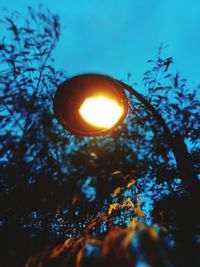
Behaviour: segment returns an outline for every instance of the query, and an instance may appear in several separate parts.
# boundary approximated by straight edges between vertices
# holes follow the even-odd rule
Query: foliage
[[[52,110],[52,101],[57,85],[66,78],[65,74],[55,69],[52,52],[59,40],[60,32],[60,24],[58,16],[53,15],[47,10],[41,8],[37,11],[33,11],[30,7],[26,18],[16,12],[2,21],[10,35],[3,38],[0,47],[1,66],[0,95],[0,153],[1,157],[0,198],[0,235],[4,246],[2,250],[4,257],[3,262],[9,266],[20,265],[31,255],[35,254],[49,243],[53,246],[66,239],[67,248],[71,240],[78,240],[76,244],[85,238],[91,238],[105,235],[110,227],[116,225],[120,226],[117,231],[124,231],[126,225],[137,218],[139,222],[154,219],[165,227],[176,238],[176,227],[180,227],[180,223],[175,223],[184,219],[185,212],[182,211],[184,204],[189,199],[184,195],[187,188],[182,186],[184,182],[177,168],[173,152],[163,134],[163,130],[153,117],[137,99],[128,95],[131,108],[126,122],[106,137],[90,138],[76,138],[63,131],[54,118]],[[156,60],[149,60],[150,68],[144,75],[143,82],[148,91],[147,99],[162,115],[174,136],[178,134],[183,143],[187,144],[194,167],[197,173],[199,168],[198,155],[199,108],[198,88],[188,88],[185,79],[181,79],[179,73],[174,74],[169,72],[173,61],[172,57],[162,58],[161,49]],[[155,202],[155,208],[152,216],[146,216],[150,213],[145,207],[148,198]],[[181,203],[177,208],[181,214],[179,219],[169,211],[168,204],[173,211],[173,203]],[[199,220],[197,215],[194,220],[186,220],[188,226],[197,228]],[[197,194],[195,197],[190,196],[191,206],[198,201]],[[179,233],[179,237],[187,229],[183,227]],[[190,243],[195,240],[186,238]],[[148,228],[144,223],[144,229]],[[9,257],[10,263],[6,262]]]
[[[1,79],[0,83],[1,93],[0,111],[1,119],[0,145],[1,161],[1,192],[0,196],[1,214],[2,240],[7,240],[7,245],[4,243],[4,256],[9,246],[15,262],[18,252],[13,252],[17,248],[20,241],[22,239],[21,249],[25,249],[30,238],[34,238],[39,235],[45,240],[48,239],[47,231],[50,231],[50,223],[46,223],[57,207],[57,203],[54,202],[56,192],[61,197],[63,190],[57,181],[60,175],[64,179],[63,171],[60,162],[59,154],[66,149],[60,146],[60,142],[67,144],[69,139],[64,136],[58,127],[56,129],[52,111],[52,97],[57,85],[63,78],[63,73],[54,70],[51,54],[54,48],[59,39],[60,31],[59,17],[50,14],[49,10],[39,10],[36,12],[29,8],[27,18],[15,12],[10,16],[6,17],[2,22],[7,28],[10,35],[4,37],[0,46],[1,68]]]
[[[169,252],[163,238],[163,233],[157,226],[148,226],[142,223],[138,223],[136,219],[133,219],[125,229],[118,226],[112,226],[109,230],[106,236],[102,236],[98,240],[93,238],[91,235],[84,236],[77,240],[70,238],[65,241],[65,243],[54,248],[50,248],[34,258],[30,258],[25,267],[34,267],[39,266],[43,267],[56,266],[71,266],[82,267],[103,266],[107,267],[112,266],[120,267],[125,266],[129,267],[133,266],[151,264],[151,266],[163,266],[161,267],[169,266]]]

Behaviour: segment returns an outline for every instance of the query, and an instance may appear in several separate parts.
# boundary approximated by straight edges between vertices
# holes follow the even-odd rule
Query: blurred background
[[[1,0],[0,7],[0,137],[0,248],[1,254],[0,265],[7,267],[23,266],[27,263],[26,267],[73,266],[111,266],[120,267],[125,265],[141,267],[154,266],[200,266],[200,215],[198,209],[200,199],[199,188],[200,152],[199,131],[200,127],[199,106],[200,16],[200,1],[159,0],[61,1],[21,1]],[[127,93],[129,104],[129,113],[125,121],[108,135],[97,137],[78,137],[63,129],[55,118],[53,111],[53,98],[59,84],[71,76],[87,72],[106,74],[123,81],[137,89],[165,120],[178,150],[176,156],[172,146],[165,137],[162,127],[151,113],[133,96]],[[187,170],[188,176],[182,172],[180,166]],[[181,163],[179,167],[176,160],[177,156]]]

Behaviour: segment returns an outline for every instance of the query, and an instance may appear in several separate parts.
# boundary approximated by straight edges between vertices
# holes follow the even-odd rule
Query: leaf
[[[34,29],[26,28],[27,27],[23,27],[22,26],[21,31],[23,31],[28,34],[30,34],[34,33]]]
[[[88,233],[91,229],[92,231],[92,229],[98,222],[97,218],[93,219],[89,224],[90,225],[86,225],[88,226],[84,229],[84,233]]]
[[[163,77],[163,78],[167,78],[171,77],[171,74],[168,74]]]
[[[121,176],[122,175],[121,171],[117,170],[118,171],[115,171],[110,175],[115,176]]]
[[[155,228],[155,227],[152,226],[148,228],[148,233],[152,239],[152,240],[157,241],[159,240],[159,235]]]
[[[129,196],[127,199],[126,197],[122,206],[125,208],[133,208],[134,210],[135,205],[134,204],[130,198]]]
[[[19,36],[19,32],[17,28],[17,27],[13,21],[13,20],[7,17],[6,19],[10,24],[10,28],[9,28],[14,34],[16,38],[17,40]]]
[[[130,230],[135,230],[137,226],[137,219],[139,218],[133,217],[130,222],[128,226],[128,228],[132,229]]]
[[[138,204],[134,209],[134,211],[137,215],[139,217],[144,217],[145,216],[141,209],[140,205]]]
[[[59,245],[54,248],[51,252],[50,256],[49,257],[50,259],[59,257],[65,250],[70,248],[74,243],[75,242],[74,238],[68,238],[64,243],[64,244]]]
[[[28,68],[24,71],[26,72],[35,71],[37,69],[33,68]]]
[[[114,210],[116,210],[120,208],[122,206],[118,203],[113,203],[109,205],[108,212],[109,216],[113,211]]]
[[[127,187],[128,189],[132,187],[136,182],[136,180],[132,179],[131,180],[127,185]]]
[[[122,188],[121,187],[117,187],[114,191],[113,193],[113,197],[115,197],[120,193]]]
[[[162,90],[163,88],[164,87],[160,86],[158,87],[157,87],[154,89],[153,90],[154,93],[159,90]]]

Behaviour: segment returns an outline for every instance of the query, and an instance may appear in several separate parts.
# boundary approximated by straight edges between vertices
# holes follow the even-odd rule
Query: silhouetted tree
[[[53,15],[47,10],[41,7],[36,12],[29,7],[27,18],[15,12],[2,21],[7,28],[9,34],[3,38],[0,47],[1,66],[0,91],[0,142],[1,167],[0,188],[0,229],[2,252],[3,257],[1,261],[4,266],[21,266],[26,260],[46,246],[52,247],[67,239],[64,246],[60,246],[58,255],[52,248],[48,248],[37,258],[31,259],[27,266],[37,266],[42,259],[44,266],[60,266],[64,263],[73,265],[77,261],[77,266],[83,266],[87,240],[95,238],[94,244],[105,246],[106,242],[114,244],[120,234],[131,237],[125,225],[138,221],[150,237],[149,244],[155,237],[142,222],[155,220],[163,231],[167,231],[176,244],[171,257],[178,267],[187,259],[198,255],[189,253],[190,245],[197,253],[198,245],[196,239],[199,229],[199,212],[192,212],[192,208],[199,200],[198,194],[187,194],[189,180],[183,180],[177,169],[172,149],[163,135],[163,130],[152,115],[133,97],[129,96],[130,108],[129,116],[124,124],[105,137],[91,138],[81,138],[75,137],[61,129],[54,117],[52,110],[53,96],[58,84],[66,78],[63,73],[55,69],[52,52],[60,37],[60,25],[58,16]],[[178,73],[169,73],[173,61],[171,57],[163,58],[159,49],[158,58],[147,62],[153,66],[144,74],[144,86],[147,90],[147,98],[162,115],[180,145],[180,151],[184,151],[197,174],[199,169],[198,153],[199,111],[198,87],[190,89]],[[70,253],[80,256],[69,259],[73,262],[67,263],[66,257]],[[148,199],[152,201],[153,217],[147,207]],[[54,258],[55,262],[48,265],[44,262],[49,258]],[[127,263],[136,261],[127,255]],[[156,264],[153,260],[148,258],[149,263]],[[114,254],[109,247],[108,255]],[[109,256],[104,259],[104,266],[108,260]],[[164,263],[156,266],[168,266]],[[179,255],[185,253],[181,260]],[[155,247],[159,246],[161,238]],[[119,228],[115,231],[116,223]],[[110,234],[106,238],[107,230]]]

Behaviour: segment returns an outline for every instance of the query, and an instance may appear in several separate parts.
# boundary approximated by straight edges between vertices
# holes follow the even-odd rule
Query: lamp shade
[[[78,135],[87,136],[93,136],[106,134],[119,125],[126,116],[128,109],[128,100],[120,84],[115,80],[108,76],[97,74],[82,74],[66,80],[59,86],[55,94],[53,106],[55,115],[60,124],[66,129]],[[95,125],[95,122],[96,117],[98,121]],[[85,117],[83,116],[85,111]]]

